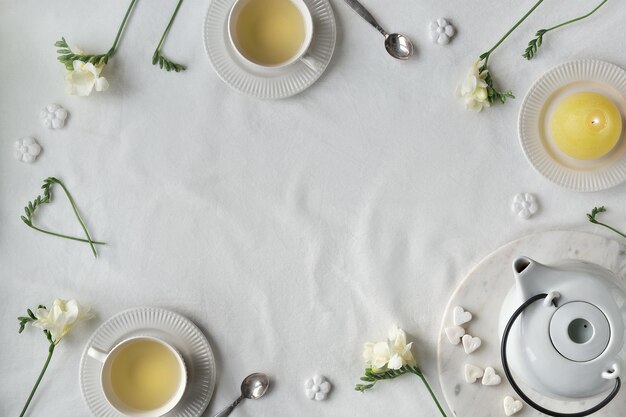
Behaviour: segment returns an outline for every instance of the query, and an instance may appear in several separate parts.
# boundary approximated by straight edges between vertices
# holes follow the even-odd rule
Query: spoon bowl
[[[244,379],[241,385],[241,392],[244,397],[248,399],[257,399],[262,397],[266,393],[270,383],[268,376],[262,373],[253,373]]]
[[[269,388],[270,382],[268,376],[262,373],[254,373],[249,375],[242,381],[241,388],[241,395],[231,404],[218,413],[215,417],[225,417],[229,416],[235,407],[239,405],[239,403],[245,399],[258,399],[264,396]]]
[[[394,58],[402,60],[407,60],[412,54],[413,56],[414,49],[413,45],[409,38],[404,35],[397,33],[387,33],[366,8],[357,0],[345,0],[348,5],[385,37],[385,50]]]
[[[412,43],[409,38],[401,34],[397,33],[393,33],[385,36],[385,48],[389,54],[393,57],[397,59],[403,60],[407,60],[414,52],[414,48]]]

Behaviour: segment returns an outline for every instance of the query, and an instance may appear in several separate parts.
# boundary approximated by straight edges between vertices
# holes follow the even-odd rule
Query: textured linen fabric
[[[29,416],[77,417],[90,415],[78,388],[79,357],[89,336],[104,320],[124,309],[139,306],[167,307],[190,318],[205,332],[217,356],[218,385],[205,415],[213,415],[237,396],[241,378],[254,371],[266,371],[274,384],[266,399],[241,403],[233,416],[433,416],[438,414],[419,379],[409,376],[381,384],[363,395],[352,390],[362,371],[362,343],[384,338],[390,325],[397,324],[408,331],[417,358],[438,394],[436,343],[443,310],[453,289],[480,259],[504,243],[533,232],[556,229],[606,232],[586,222],[585,213],[597,204],[610,207],[605,218],[624,227],[625,186],[589,195],[562,189],[545,180],[529,166],[517,142],[517,116],[524,95],[534,80],[554,65],[576,58],[601,58],[626,68],[623,30],[626,8],[621,1],[611,1],[591,19],[547,35],[536,59],[526,63],[520,56],[535,31],[588,11],[587,1],[546,2],[493,55],[489,65],[500,87],[513,89],[518,99],[477,114],[466,111],[453,91],[475,58],[490,47],[531,5],[532,1],[367,1],[367,6],[386,29],[407,33],[416,44],[417,55],[406,63],[393,60],[384,51],[382,37],[340,1],[332,1],[338,25],[337,49],[331,65],[316,84],[295,98],[266,102],[245,96],[224,85],[211,68],[203,48],[201,27],[209,3],[205,0],[186,0],[163,50],[167,56],[188,66],[186,73],[167,73],[149,65],[152,54],[176,2],[139,1],[117,52],[103,73],[111,90],[84,98],[65,95],[63,66],[57,62],[54,42],[62,37],[90,52],[107,51],[129,1],[0,0],[0,272],[0,416],[18,414],[46,358],[47,340],[34,328],[18,336],[16,316],[55,297],[74,298],[91,305],[98,317],[77,327],[60,345],[30,409]],[[28,228],[18,219],[26,202],[34,198],[47,176],[59,176],[73,194],[94,238],[108,242],[95,260],[87,245],[42,235]],[[54,203],[38,210],[36,224],[77,235],[82,234],[63,195],[57,190]],[[509,209],[514,194],[524,191],[537,194],[541,210],[530,222],[518,219]],[[427,23],[447,16],[459,31],[450,46],[437,46],[428,40]],[[13,160],[13,141],[30,134],[38,139],[44,150],[33,165]],[[64,129],[51,131],[40,125],[38,110],[49,103],[59,103],[71,112]],[[303,382],[318,372],[328,377],[334,388],[325,402],[309,401],[304,394]]]

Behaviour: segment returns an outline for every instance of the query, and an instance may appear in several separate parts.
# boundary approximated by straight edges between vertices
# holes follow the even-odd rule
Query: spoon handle
[[[226,416],[230,415],[234,408],[244,399],[243,395],[239,396],[234,402],[215,415],[215,417],[226,417]]]
[[[376,20],[371,14],[359,1],[355,0],[345,0],[348,5],[369,23],[380,32],[383,36],[387,36],[386,32],[379,24]]]

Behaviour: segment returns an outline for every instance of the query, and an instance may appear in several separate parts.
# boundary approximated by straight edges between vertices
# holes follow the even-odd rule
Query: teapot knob
[[[547,294],[547,295],[542,304],[546,307],[555,306],[556,308],[556,302],[561,296],[562,295],[558,292],[556,291],[552,291]]]
[[[603,378],[609,380],[615,379],[619,377],[621,369],[619,365],[620,364],[614,363],[611,370],[603,372],[602,375]]]

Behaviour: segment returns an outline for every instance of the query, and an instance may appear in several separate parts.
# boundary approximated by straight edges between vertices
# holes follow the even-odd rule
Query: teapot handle
[[[530,298],[519,307],[513,314],[507,323],[503,334],[501,346],[501,356],[504,372],[510,384],[517,394],[529,405],[533,408],[542,413],[554,417],[584,417],[594,413],[601,409],[614,399],[620,390],[621,386],[621,381],[619,377],[615,377],[615,385],[612,391],[605,399],[595,406],[587,410],[574,413],[562,413],[546,409],[533,401],[525,394],[515,381],[510,371],[507,358],[507,345],[509,334],[514,323],[524,310],[536,301],[548,298],[549,294],[542,293],[534,296]],[[553,298],[549,301],[556,307],[556,299]]]

